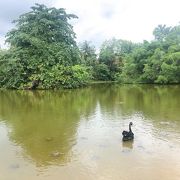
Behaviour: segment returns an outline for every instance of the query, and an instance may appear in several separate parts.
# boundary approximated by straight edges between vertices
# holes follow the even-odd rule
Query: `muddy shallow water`
[[[83,89],[59,91],[0,91],[0,179],[5,180],[60,180],[146,180],[180,180],[180,86],[124,85],[100,84],[88,87]],[[135,124],[131,127],[136,137],[133,142],[122,142],[122,130],[128,130],[128,124],[131,120]]]

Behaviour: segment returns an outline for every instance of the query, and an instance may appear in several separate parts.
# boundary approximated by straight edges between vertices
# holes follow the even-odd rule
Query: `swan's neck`
[[[129,132],[132,132],[130,123],[129,126]]]

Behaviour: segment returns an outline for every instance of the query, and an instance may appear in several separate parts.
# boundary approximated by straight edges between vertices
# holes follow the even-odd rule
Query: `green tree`
[[[107,65],[103,63],[101,63],[97,64],[94,68],[94,74],[93,75],[94,79],[99,80],[106,81],[111,80],[111,76],[110,71]]]
[[[10,49],[8,53],[3,57],[3,59],[7,66],[3,73],[4,75],[1,79],[1,86],[5,87],[14,88],[23,88],[26,86],[32,86],[33,82],[37,81],[41,83],[42,87],[47,87],[47,81],[50,83],[48,87],[53,88],[54,86],[54,81],[48,81],[47,77],[50,77],[46,75],[51,72],[56,80],[60,73],[59,74],[51,70],[53,69],[57,69],[61,66],[69,66],[70,70],[71,67],[81,62],[80,54],[77,46],[75,40],[75,34],[72,26],[68,21],[73,18],[77,18],[78,17],[72,14],[67,14],[63,8],[58,9],[54,8],[49,8],[44,5],[37,4],[32,7],[32,11],[31,11],[20,16],[14,23],[16,23],[16,28],[11,30],[7,35],[6,43],[7,41],[10,45]],[[57,88],[63,87],[65,85],[58,83],[56,87]],[[19,76],[14,76],[14,70],[18,75]],[[61,71],[64,68],[60,68]]]
[[[155,81],[158,77],[161,70],[161,66],[164,60],[165,53],[161,50],[158,48],[154,50],[154,54],[151,56],[149,56],[144,66],[143,71],[143,75],[142,73],[141,78],[142,82],[149,83],[154,83]]]
[[[110,79],[108,80],[115,80],[116,73],[120,72],[123,65],[123,60],[127,54],[131,53],[135,46],[132,42],[123,40],[118,40],[114,38],[113,39],[106,41],[103,43],[100,49],[99,60],[99,62],[104,64],[107,65],[108,68],[110,73]]]
[[[86,66],[90,66],[94,67],[97,63],[97,59],[96,50],[94,46],[93,45],[92,46],[90,42],[86,41],[85,41],[79,45],[79,47],[81,54],[82,61]]]
[[[165,84],[176,83],[180,83],[180,58],[179,54],[180,50],[180,26],[170,27],[160,25],[152,32],[155,36],[155,40],[151,41],[152,42],[145,41],[134,48],[130,53],[125,56],[122,71],[121,73],[118,73],[116,77],[119,82],[128,83],[156,83]]]
[[[154,35],[156,40],[160,41],[164,41],[167,36],[170,32],[171,31],[171,27],[166,27],[166,25],[159,25],[154,29],[153,34]]]
[[[178,53],[170,53],[166,55],[163,62],[161,66],[161,70],[157,79],[155,82],[165,84],[179,83],[180,81],[180,52],[176,52]]]

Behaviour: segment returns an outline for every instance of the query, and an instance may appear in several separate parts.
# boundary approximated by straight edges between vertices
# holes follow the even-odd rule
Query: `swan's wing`
[[[122,134],[124,136],[125,136],[130,132],[126,131],[123,131]]]

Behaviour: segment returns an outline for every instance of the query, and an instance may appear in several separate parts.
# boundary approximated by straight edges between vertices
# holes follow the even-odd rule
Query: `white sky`
[[[114,37],[122,39],[130,40],[136,42],[141,42],[144,40],[151,40],[153,37],[152,32],[155,27],[159,24],[166,24],[167,26],[171,26],[178,25],[180,21],[180,0],[52,0],[50,4],[57,8],[65,8],[68,13],[72,13],[76,14],[80,18],[72,22],[77,36],[77,41],[80,42],[86,40],[90,41],[98,47],[105,40]],[[4,36],[3,32],[0,36],[0,44],[2,48],[3,46]],[[10,22],[3,19],[0,23],[1,27],[5,22],[7,26]],[[24,6],[23,4],[22,11],[18,8],[18,15],[24,13]],[[13,6],[9,9],[12,11],[16,11]],[[32,6],[35,1],[29,0],[28,4],[32,1]],[[49,1],[43,0],[43,3],[49,3]],[[10,13],[7,7],[6,14]],[[12,25],[9,25],[7,29],[8,31]],[[35,2],[41,3],[41,0]],[[25,0],[22,1],[25,5]],[[7,18],[11,20],[11,17]],[[7,0],[10,1],[15,1],[13,0]],[[0,20],[2,19],[0,16]]]

